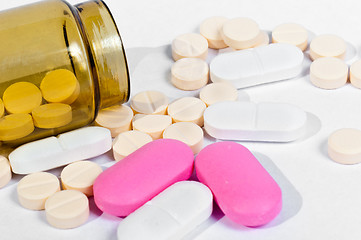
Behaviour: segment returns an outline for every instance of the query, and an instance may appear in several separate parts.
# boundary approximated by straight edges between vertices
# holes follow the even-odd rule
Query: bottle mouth
[[[102,0],[93,0],[75,5],[79,13],[80,18],[83,25],[93,60],[91,64],[93,76],[98,84],[95,89],[99,94],[99,105],[98,109],[102,109],[113,105],[127,102],[129,100],[130,92],[130,80],[128,67],[123,43],[114,19],[109,9]]]

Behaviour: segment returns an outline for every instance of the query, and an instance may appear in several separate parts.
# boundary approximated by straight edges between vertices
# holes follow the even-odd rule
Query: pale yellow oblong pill
[[[171,103],[168,108],[168,115],[172,117],[174,123],[177,122],[192,122],[202,127],[204,122],[203,118],[203,114],[206,108],[206,104],[201,100],[199,98],[191,97],[185,97],[178,99]]]
[[[348,68],[347,64],[342,61],[341,59],[333,57],[324,57],[315,60],[310,67],[310,79],[312,83],[316,86],[320,88],[327,89],[333,89],[338,88],[342,86],[347,82],[348,74]]]
[[[118,134],[131,130],[131,122],[134,115],[134,114],[131,108],[125,105],[116,105],[111,107],[103,109],[99,112],[95,120],[95,123],[100,126],[109,129],[111,132],[112,137],[116,137]]]
[[[175,139],[183,142],[189,146],[192,150],[194,154],[198,154],[203,147],[203,143],[204,135],[202,128],[197,125],[197,124],[190,122],[179,122],[173,124],[168,127],[167,127],[163,133],[163,138],[168,139]]]
[[[3,102],[0,97],[0,118],[4,116],[5,112],[5,110]]]
[[[361,131],[357,129],[347,128],[343,128],[345,129],[340,129],[334,132],[329,136],[328,141],[328,153],[330,158],[336,162],[343,164],[355,164],[361,162]]]
[[[219,82],[215,83],[209,84],[200,90],[200,99],[208,106],[221,101],[236,101],[238,98],[238,92],[236,88],[232,85],[226,82]]]
[[[216,49],[220,49],[228,47],[228,46],[224,41],[222,37],[221,31],[224,23],[228,20],[226,17],[216,16],[205,19],[200,25],[200,34],[207,39],[209,47],[210,48]]]
[[[17,187],[18,200],[22,206],[28,209],[35,210],[42,210],[45,208],[45,204],[46,200],[56,192],[60,191],[60,186],[58,178],[54,175],[46,172],[38,172],[26,176],[21,179],[18,184]]]
[[[34,127],[33,120],[30,114],[20,113],[18,114],[14,114],[6,115],[5,117],[1,118],[0,119],[0,140],[3,141],[10,141],[22,138],[30,134],[34,131]]]
[[[48,199],[45,204],[45,208],[46,218],[49,224],[57,228],[64,229],[68,229],[77,227],[81,225],[86,222],[89,216],[89,201],[86,195],[78,191],[74,190],[64,190],[54,194],[50,197]]]
[[[174,60],[177,61],[182,58],[200,58],[204,60],[207,58],[208,52],[208,43],[206,39],[202,35],[194,33],[187,33],[176,37],[173,41],[172,44],[172,55]]]
[[[68,70],[64,69],[58,69],[49,72],[46,74],[41,83],[40,86],[41,91],[45,100],[52,103],[60,103],[71,104],[78,98],[80,91],[80,85],[74,73]]]
[[[152,115],[138,114],[134,116],[132,123],[133,127],[133,130],[136,130],[149,134],[152,138],[154,140],[161,138],[162,138],[163,131],[170,125],[172,124],[172,119],[170,116],[166,115]]]
[[[113,140],[113,155],[115,160],[118,161],[122,160],[125,157],[129,155],[144,145],[152,141],[152,137],[148,134],[140,131],[132,130],[133,131],[129,131],[121,133]]]
[[[358,88],[361,88],[361,60],[359,60],[355,62],[350,66],[350,81],[352,85]]]
[[[165,114],[167,110],[168,104],[168,97],[161,92],[157,91],[144,91],[137,94],[133,97],[131,98],[130,105],[133,110],[137,115],[137,113],[144,114]]]
[[[298,47],[303,51],[307,48],[308,40],[308,31],[302,26],[298,24],[292,23],[287,23],[277,26],[272,32],[272,42],[275,43],[286,43],[294,45]]]
[[[68,124],[72,121],[72,109],[70,105],[61,103],[48,103],[50,104],[45,104],[40,106],[36,108],[32,111],[32,115],[34,120],[34,125],[39,128],[47,129],[56,128],[64,126]]]
[[[346,44],[344,40],[336,35],[330,34],[323,34],[325,35],[320,35],[316,37],[311,41],[310,46],[310,58],[313,60],[323,57],[338,57],[336,58],[344,59],[346,55]]]
[[[208,65],[204,60],[197,58],[182,58],[173,64],[171,71],[171,81],[173,85],[182,90],[196,90],[201,88],[208,83],[209,75],[209,69]]]
[[[70,164],[63,169],[61,173],[61,180],[63,189],[70,190],[70,189],[79,191],[83,193],[87,196],[93,196],[93,183],[100,173],[102,173],[102,168],[97,164],[93,162],[89,161],[79,161]]]
[[[10,165],[8,159],[3,156],[0,155],[0,188],[2,188],[8,184],[12,177],[12,174]]]
[[[37,86],[29,82],[18,82],[9,86],[4,92],[3,97],[3,101],[5,108],[8,113],[30,113],[35,108],[41,105],[42,101],[42,96],[41,92]]]

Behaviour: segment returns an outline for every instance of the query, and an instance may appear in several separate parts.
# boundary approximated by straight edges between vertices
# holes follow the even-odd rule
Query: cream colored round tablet
[[[242,18],[237,18],[226,21],[223,25],[221,33],[225,43],[229,46],[235,49],[245,49],[250,48],[256,45],[260,32],[259,26],[256,22],[251,19],[240,17]]]
[[[68,124],[72,121],[72,109],[70,105],[61,103],[48,103],[50,104],[45,104],[33,109],[32,114],[34,122],[34,125],[39,128],[48,129],[56,128],[64,126]]]
[[[89,216],[89,201],[85,194],[75,190],[64,190],[54,194],[47,200],[45,204],[45,208],[46,218],[49,224],[57,228],[64,229],[68,229],[77,227],[81,225],[86,222]]]
[[[3,141],[10,141],[19,139],[26,136],[30,134],[34,131],[34,125],[33,120],[30,114],[20,113],[18,114],[14,114],[6,115],[5,117],[1,118],[0,119],[0,140]]]
[[[203,147],[203,143],[204,135],[202,128],[197,125],[197,124],[190,122],[179,122],[173,124],[164,130],[163,134],[163,138],[170,139],[175,139],[183,142],[187,144],[192,150],[194,154],[198,154]]]
[[[177,122],[192,122],[202,127],[204,122],[203,119],[203,114],[206,108],[206,104],[201,100],[199,98],[191,97],[185,97],[178,99],[171,103],[168,108],[168,115],[172,117],[174,123]]]
[[[342,86],[347,82],[348,72],[348,66],[341,59],[333,57],[324,57],[315,60],[310,67],[310,79],[312,83],[316,86],[320,88],[327,89],[333,89],[338,88]]]
[[[133,109],[135,113],[148,114],[166,114],[167,109],[168,105],[168,97],[162,93],[158,91],[144,91],[137,94],[131,99],[130,104],[131,108]]]
[[[48,72],[41,82],[40,87],[42,93],[45,100],[49,102],[56,103],[60,103],[71,104],[78,98],[80,91],[80,86],[78,81],[74,73],[66,69],[59,69]]]
[[[56,192],[60,191],[60,186],[58,178],[54,175],[46,172],[36,172],[38,173],[33,173],[22,178],[18,183],[17,188],[18,198],[21,205],[26,208],[34,210],[44,210],[46,200]]]
[[[209,67],[207,63],[203,60],[198,58],[183,58],[174,63],[171,69],[171,81],[174,86],[182,90],[196,90],[201,88],[208,83],[209,75]]]
[[[358,88],[361,88],[361,60],[359,60],[355,62],[350,66],[350,81],[352,85]]]
[[[152,137],[149,134],[135,130],[131,131],[124,132],[118,135],[113,141],[113,155],[115,160],[118,161],[122,160],[125,157],[129,155],[144,145],[152,141]]]
[[[345,129],[340,129],[334,132],[329,136],[328,141],[328,153],[330,158],[336,162],[343,164],[355,164],[361,162],[361,131],[357,129],[347,128],[343,128]]]
[[[257,47],[269,45],[270,41],[268,33],[264,31],[260,31],[259,36],[257,38],[255,45],[252,47]]]
[[[109,129],[111,132],[112,137],[116,137],[119,133],[125,132],[131,130],[131,122],[134,115],[132,109],[129,107],[125,105],[116,105],[111,107],[103,109],[99,112],[95,120],[95,123],[100,126]]]
[[[2,188],[8,184],[12,177],[12,174],[10,165],[8,159],[3,156],[0,155],[0,188]]]
[[[302,26],[298,24],[292,23],[287,23],[277,26],[272,32],[272,42],[275,43],[286,43],[294,45],[301,49],[303,51],[307,48],[308,40],[308,31]]]
[[[4,92],[3,97],[3,101],[5,108],[8,113],[30,113],[35,108],[41,105],[42,101],[42,96],[41,92],[37,86],[29,82],[18,82],[9,86]]]
[[[325,35],[320,35],[316,37],[311,41],[310,46],[310,56],[312,60],[319,59],[317,58],[324,57],[336,57],[342,59],[344,59],[346,54],[346,45],[345,41],[341,38],[335,35],[331,34],[323,34]]]
[[[173,41],[172,44],[172,55],[174,60],[177,61],[182,58],[200,58],[204,60],[207,58],[208,52],[208,43],[206,39],[202,35],[194,33],[188,33],[176,37]]]
[[[61,173],[61,181],[63,189],[70,190],[77,190],[83,193],[87,196],[93,196],[93,184],[95,180],[102,171],[102,168],[97,164],[93,162],[89,161],[79,161],[70,164],[63,169]]]
[[[200,28],[200,34],[207,39],[209,48],[218,49],[226,48],[228,46],[224,41],[221,32],[223,25],[228,19],[224,17],[219,16],[215,16],[206,19],[201,23]]]
[[[218,83],[213,83],[209,84],[200,90],[200,99],[208,106],[221,101],[236,101],[238,98],[238,92],[236,88],[232,85],[226,82],[216,82]]]
[[[139,114],[135,115],[132,122],[133,130],[135,130],[143,132],[149,134],[152,138],[154,140],[161,138],[162,138],[163,131],[170,125],[172,124],[172,119],[170,116],[166,115],[152,115]]]
[[[4,116],[5,112],[5,110],[3,102],[0,97],[0,118]]]

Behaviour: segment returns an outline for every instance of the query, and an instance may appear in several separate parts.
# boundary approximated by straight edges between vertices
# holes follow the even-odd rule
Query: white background
[[[361,239],[361,165],[346,166],[335,163],[328,158],[326,145],[329,134],[340,128],[346,127],[361,128],[361,90],[349,84],[337,90],[324,90],[313,87],[307,74],[301,78],[249,88],[244,90],[254,102],[267,101],[292,103],[302,108],[309,114],[310,120],[309,135],[298,141],[286,144],[256,143],[243,143],[251,150],[277,171],[277,175],[284,184],[283,193],[289,196],[282,213],[285,218],[278,217],[267,227],[251,229],[235,225],[224,219],[216,222],[221,215],[215,216],[206,224],[195,230],[187,239],[207,240],[212,239],[294,239],[298,240],[311,239]],[[157,47],[168,45],[179,34],[198,31],[200,22],[205,18],[216,15],[230,17],[249,17],[257,21],[262,29],[271,30],[279,24],[287,22],[299,23],[315,34],[332,33],[343,37],[357,52],[358,59],[361,45],[361,2],[354,0],[305,0],[301,1],[279,0],[268,1],[244,0],[180,0],[176,1],[164,0],[131,0],[125,1],[107,0],[106,2],[111,10],[117,23],[130,59],[135,53],[142,57],[141,47],[148,50],[152,48],[155,52],[165,49]],[[93,207],[91,217],[87,224],[72,230],[56,230],[46,223],[44,212],[36,212],[24,209],[18,203],[16,193],[16,182],[21,178],[17,177],[5,188],[0,190],[0,239],[116,239],[116,228],[121,219],[107,215],[103,215]],[[1,1],[0,10],[23,4],[34,2],[30,0],[18,1]],[[144,62],[138,66],[139,76],[144,76],[147,71],[152,72],[149,66]],[[96,160],[104,165],[109,164],[111,155],[107,154]],[[165,93],[171,98],[181,94],[178,90],[177,94]],[[150,89],[153,82],[148,81]],[[80,1],[68,1],[73,4]],[[158,81],[170,81],[165,78]],[[139,77],[131,80],[139,81]]]

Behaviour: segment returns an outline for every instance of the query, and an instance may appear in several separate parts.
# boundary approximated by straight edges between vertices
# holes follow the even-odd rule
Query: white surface
[[[118,239],[121,240],[179,240],[196,227],[206,220],[212,214],[213,197],[211,191],[204,185],[198,182],[192,181],[182,181],[172,185],[130,215],[123,221],[120,224],[117,231]]]
[[[289,44],[281,43],[277,43],[245,50],[237,51],[216,56],[212,61],[210,65],[210,77],[213,82],[220,82],[225,81],[229,82],[238,88],[242,88],[288,79],[292,79],[301,73],[303,67],[304,53],[297,47]]]
[[[9,160],[14,173],[23,174],[27,174],[56,168],[77,161],[95,157],[103,154],[110,150],[112,146],[112,138],[109,130],[105,128],[92,126],[61,134],[56,137],[51,137],[28,143],[16,148],[9,156]]]
[[[350,84],[335,90],[325,90],[314,87],[310,82],[307,69],[305,76],[289,81],[285,81],[248,88],[241,92],[243,96],[249,95],[253,102],[271,101],[293,103],[309,113],[312,125],[312,136],[288,144],[254,143],[247,142],[243,143],[265,164],[273,169],[277,176],[281,176],[281,188],[284,194],[291,194],[288,198],[283,200],[284,205],[280,216],[269,225],[262,228],[247,228],[235,225],[225,218],[218,221],[222,216],[216,208],[212,218],[185,239],[208,240],[289,240],[322,239],[333,240],[359,240],[361,235],[361,210],[360,206],[361,198],[360,184],[361,180],[361,165],[341,165],[329,159],[327,155],[327,139],[330,133],[342,127],[360,128],[361,116],[361,91]],[[333,33],[341,36],[358,51],[357,59],[360,55],[361,39],[360,29],[361,19],[361,2],[353,0],[303,0],[302,2],[293,0],[222,0],[180,0],[176,1],[162,0],[136,0],[128,1],[106,0],[118,24],[127,51],[132,77],[132,94],[144,90],[161,90],[173,99],[184,96],[197,96],[198,91],[186,92],[176,89],[167,79],[172,61],[169,56],[170,42],[178,35],[189,32],[197,32],[200,23],[209,16],[250,17],[259,23],[261,29],[270,30],[282,23],[289,22],[299,23],[315,34]],[[15,175],[12,181],[4,188],[0,190],[0,231],[2,240],[27,239],[33,240],[52,239],[64,239],[115,240],[117,227],[121,219],[104,214],[95,208],[91,197],[90,201],[91,216],[87,223],[78,228],[70,230],[61,230],[53,228],[46,222],[44,212],[29,211],[20,206],[16,198],[16,185],[20,177]],[[5,9],[13,6],[34,2],[34,0],[2,1],[0,8]],[[94,160],[105,167],[113,164],[111,152]],[[53,172],[59,174],[61,168]],[[74,3],[80,1],[69,0]]]
[[[307,119],[307,115],[303,110],[296,106],[285,103],[267,103],[265,102],[256,104],[251,102],[243,102],[227,101],[214,104],[206,109],[204,113],[204,128],[210,136],[218,139],[229,140],[252,141],[285,142],[293,141],[305,135]]]

